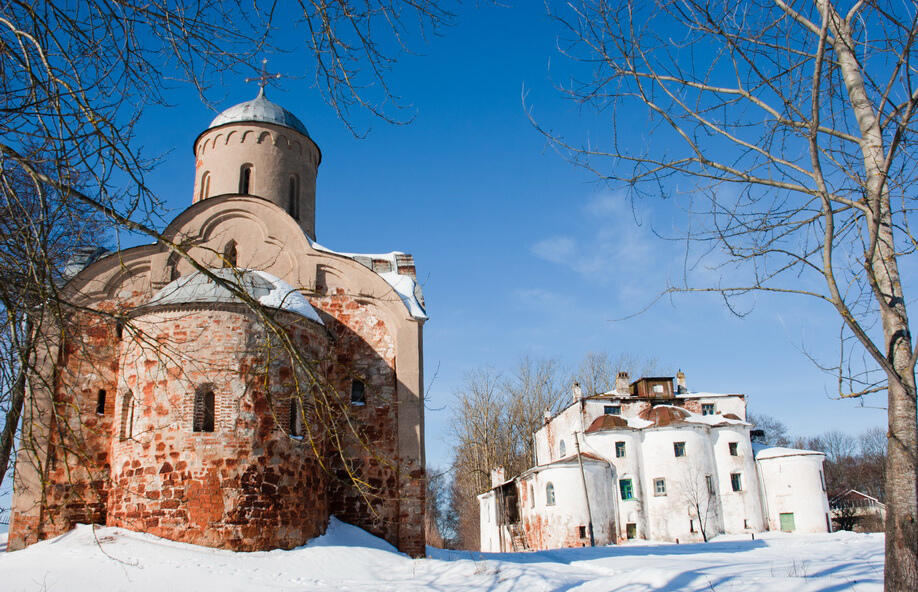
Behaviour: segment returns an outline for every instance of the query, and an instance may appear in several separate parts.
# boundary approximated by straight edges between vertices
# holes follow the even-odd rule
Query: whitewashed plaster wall
[[[645,537],[647,526],[641,493],[643,489],[644,477],[642,448],[643,444],[643,436],[641,431],[627,428],[597,432],[585,435],[583,450],[609,459],[615,468],[616,477],[612,486],[612,494],[608,500],[609,504],[616,507],[619,518],[617,525],[618,529],[617,540],[624,540],[627,536],[626,528],[628,523],[636,524],[638,537]],[[632,479],[634,497],[630,500],[622,500],[619,482],[623,479]],[[625,457],[616,457],[615,448],[616,442],[623,442],[625,446]]]
[[[480,550],[484,552],[498,552],[500,548],[498,527],[496,523],[496,493],[492,490],[478,496],[480,511]]]
[[[645,477],[642,481],[642,494],[644,499],[648,530],[645,536],[657,540],[701,540],[700,529],[696,527],[697,533],[691,532],[689,505],[683,481],[699,474],[714,474],[713,453],[708,426],[679,424],[680,425],[644,429],[643,462]],[[665,479],[666,495],[656,495],[654,479]],[[674,445],[678,442],[684,442],[685,456],[676,457]]]
[[[531,484],[535,494],[534,505],[521,504],[521,516],[524,522],[530,522],[530,528],[538,528],[541,532],[536,535],[540,540],[542,547],[547,549],[588,544],[588,537],[581,539],[579,535],[579,526],[588,526],[587,500],[585,496],[579,464],[575,461],[534,469],[532,475],[526,475],[522,481],[526,485]],[[607,501],[612,497],[615,480],[612,468],[606,462],[584,459],[584,472],[594,528],[594,538],[597,545],[603,545],[615,542],[616,509],[614,504]],[[546,491],[549,483],[553,484],[555,495],[555,505],[547,505]]]
[[[715,461],[717,466],[718,482],[718,489],[723,515],[724,529],[725,533],[740,533],[764,530],[764,517],[755,464],[754,453],[750,442],[748,426],[738,425],[728,425],[711,428]],[[733,491],[731,477],[732,473],[740,473],[741,491]],[[737,443],[737,456],[730,455],[730,443]]]
[[[759,473],[767,514],[768,526],[769,530],[780,530],[780,513],[794,513],[795,532],[827,532],[829,528],[826,518],[829,508],[822,475],[824,456],[807,451],[799,454],[760,459],[756,463]]]

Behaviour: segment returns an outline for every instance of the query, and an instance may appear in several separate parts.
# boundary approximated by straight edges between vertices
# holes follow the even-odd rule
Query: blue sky
[[[283,79],[267,96],[297,114],[323,151],[317,190],[317,235],[320,243],[337,250],[363,252],[402,250],[414,254],[431,317],[425,328],[425,372],[429,382],[427,421],[428,460],[434,465],[447,465],[451,455],[448,426],[451,404],[465,372],[485,366],[508,371],[521,356],[554,357],[572,366],[591,350],[656,357],[664,369],[686,371],[690,389],[747,393],[750,409],[780,418],[797,434],[812,435],[835,428],[856,432],[885,423],[884,410],[829,399],[835,384],[803,355],[804,348],[831,363],[839,324],[828,306],[793,297],[757,297],[753,313],[741,320],[731,315],[716,297],[695,295],[662,300],[642,314],[621,321],[647,306],[681,272],[682,245],[658,238],[653,232],[678,233],[686,224],[679,199],[639,202],[633,211],[621,192],[598,184],[595,176],[564,161],[531,125],[523,105],[523,92],[535,118],[579,140],[609,133],[600,118],[561,99],[555,85],[564,83],[569,67],[556,48],[557,26],[549,20],[541,3],[528,2],[514,8],[466,5],[456,24],[421,47],[422,54],[403,58],[392,72],[393,87],[417,110],[411,125],[394,126],[364,118],[357,123],[372,125],[365,139],[355,139],[305,79]],[[165,154],[164,160],[148,180],[170,208],[160,214],[165,222],[191,203],[194,167],[191,143],[215,115],[190,92],[168,92],[173,107],[150,109],[141,121],[138,139],[148,155]],[[254,97],[258,87],[241,82],[245,74],[227,73],[209,96],[221,109]],[[303,73],[296,55],[269,55],[269,70],[289,74]],[[644,131],[635,117],[635,137]],[[882,407],[882,397],[867,402]]]

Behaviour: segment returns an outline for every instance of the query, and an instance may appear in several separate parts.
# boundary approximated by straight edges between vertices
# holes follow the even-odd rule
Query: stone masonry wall
[[[351,380],[361,379],[366,384],[366,405],[346,407],[359,435],[352,434],[346,428],[339,431],[345,440],[350,468],[337,454],[328,458],[331,470],[328,486],[329,512],[340,519],[359,526],[399,547],[400,512],[397,450],[398,432],[398,410],[396,393],[395,348],[393,337],[372,304],[359,302],[340,289],[314,301],[315,306],[333,317],[325,322],[334,337],[334,360],[331,381],[345,397],[349,396]],[[370,486],[363,491],[357,490],[349,473],[349,469]]]
[[[279,425],[288,424],[289,396],[283,395],[292,383],[290,365],[282,350],[266,347],[264,328],[247,313],[230,310],[174,310],[149,313],[135,320],[138,329],[151,339],[126,344],[123,356],[123,376],[115,418],[115,437],[112,444],[112,490],[108,506],[108,523],[190,543],[245,551],[294,547],[325,531],[329,514],[324,494],[326,481],[310,442],[290,437]],[[304,319],[293,332],[295,341],[312,359],[323,360],[327,347],[324,329]],[[193,432],[194,395],[202,385],[215,393],[214,432]],[[133,395],[133,425],[129,405],[122,404],[128,391]]]
[[[117,356],[119,344],[115,322],[101,315],[81,314],[72,317],[63,331],[62,346],[59,350],[57,372],[52,368],[43,369],[42,376],[32,378],[33,390],[44,393],[41,383],[49,384],[54,401],[47,405],[29,401],[29,418],[32,424],[27,441],[37,436],[47,440],[21,452],[16,471],[33,471],[42,477],[31,485],[36,491],[16,491],[21,501],[31,497],[30,503],[18,503],[12,515],[9,537],[9,549],[16,549],[68,531],[77,523],[105,523],[107,498],[109,487],[109,451],[117,376]],[[20,479],[18,487],[26,487]]]

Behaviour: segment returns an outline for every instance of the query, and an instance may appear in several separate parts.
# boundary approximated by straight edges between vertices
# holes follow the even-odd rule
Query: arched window
[[[301,436],[303,431],[302,426],[301,404],[295,399],[291,401],[290,410],[289,424],[288,428],[290,436],[298,437]]]
[[[122,440],[132,438],[133,434],[134,410],[133,393],[129,390],[124,394],[122,402],[121,416],[120,437]]]
[[[178,256],[176,253],[172,253],[169,257],[167,261],[167,265],[169,269],[169,282],[173,281],[179,278],[180,276],[178,269]]]
[[[351,404],[357,406],[362,406],[366,404],[366,398],[365,385],[363,381],[357,379],[353,379],[351,385]]]
[[[239,189],[239,194],[249,194],[252,183],[253,167],[251,164],[247,163],[240,168]]]
[[[202,385],[196,389],[194,399],[193,432],[214,432],[215,420],[215,395],[211,385]]]
[[[230,240],[225,246],[223,254],[223,268],[231,268],[237,266],[237,252],[236,243],[234,240]]]
[[[102,415],[105,413],[106,393],[107,394],[105,389],[99,389],[97,393],[96,412],[97,414]]]
[[[291,175],[289,180],[288,201],[288,214],[296,220],[299,220],[299,203],[298,180],[296,175]]]
[[[554,485],[550,481],[546,486],[546,506],[553,506],[556,504],[555,491]]]
[[[123,324],[120,320],[116,324],[116,338],[120,341],[123,337]]]
[[[561,440],[559,446],[559,457],[563,458],[566,454],[566,444],[564,440]]]
[[[209,191],[210,177],[209,172],[205,172],[202,176],[201,180],[200,189],[199,199],[201,200],[206,199],[209,195]]]

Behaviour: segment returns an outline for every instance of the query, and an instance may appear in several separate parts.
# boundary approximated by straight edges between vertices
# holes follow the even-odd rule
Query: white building
[[[646,377],[629,384],[628,373],[619,373],[614,391],[583,397],[575,384],[573,403],[553,417],[547,416],[544,425],[534,434],[535,466],[506,481],[500,468],[492,474],[492,489],[480,496],[482,551],[536,550],[589,545],[591,536],[597,546],[635,538],[675,541],[700,541],[719,533],[750,533],[769,529],[805,532],[826,532],[831,528],[822,468],[824,454],[812,451],[767,447],[752,444],[744,395],[688,392],[683,373],[677,374],[675,389],[672,377]]]

